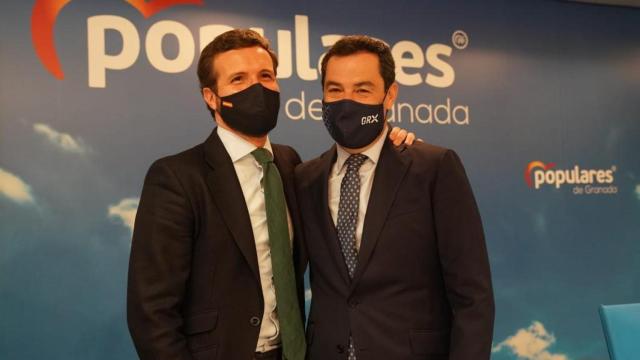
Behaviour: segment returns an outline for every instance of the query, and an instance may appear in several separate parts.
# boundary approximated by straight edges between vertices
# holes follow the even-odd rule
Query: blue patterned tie
[[[341,183],[337,223],[336,228],[343,256],[351,279],[353,278],[357,265],[356,230],[358,217],[360,193],[360,184],[359,169],[366,160],[368,156],[361,154],[352,154],[346,161],[347,171]],[[349,339],[348,360],[356,360],[355,349],[351,336]]]

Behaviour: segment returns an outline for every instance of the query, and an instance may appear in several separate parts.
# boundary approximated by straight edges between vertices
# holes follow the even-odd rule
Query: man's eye
[[[333,93],[340,91],[339,90],[338,88],[330,88],[326,91],[330,92],[334,92]]]
[[[241,81],[242,79],[242,77],[240,76],[235,76],[237,77],[233,77],[231,81],[232,83]]]
[[[357,92],[362,94],[366,94],[370,92],[369,91],[368,89],[358,89]]]
[[[269,73],[263,73],[262,76],[262,78],[267,79],[273,79],[273,75]]]

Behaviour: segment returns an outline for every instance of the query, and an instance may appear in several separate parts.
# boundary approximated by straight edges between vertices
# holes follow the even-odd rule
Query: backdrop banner
[[[640,9],[590,5],[561,1],[472,1],[450,0],[410,1],[177,0],[34,0],[0,2],[0,359],[136,359],[125,321],[126,281],[132,229],[144,176],[153,160],[202,143],[215,125],[199,93],[196,70],[199,51],[217,35],[232,28],[251,27],[268,37],[279,57],[278,79],[281,91],[279,122],[270,140],[292,146],[308,161],[333,144],[321,121],[321,91],[319,64],[325,51],[344,34],[367,34],[387,41],[395,56],[399,98],[390,114],[390,123],[412,131],[427,142],[454,149],[461,155],[477,199],[485,228],[496,298],[496,321],[492,354],[493,360],[608,360],[597,305],[640,302]]]

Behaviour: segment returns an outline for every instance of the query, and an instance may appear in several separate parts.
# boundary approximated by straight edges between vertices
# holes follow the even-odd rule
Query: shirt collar
[[[381,152],[383,146],[387,136],[389,130],[387,126],[383,131],[383,134],[375,141],[373,145],[361,153],[362,154],[367,156],[367,161],[372,161],[376,165],[379,159]],[[342,146],[336,144],[337,152],[337,158],[336,162],[338,173],[342,173],[344,165],[346,161],[351,154],[345,150]]]
[[[217,128],[217,133],[232,161],[234,163],[248,155],[258,147],[252,144],[235,133],[219,126]],[[263,147],[269,151],[273,156],[273,152],[268,135],[265,144]]]

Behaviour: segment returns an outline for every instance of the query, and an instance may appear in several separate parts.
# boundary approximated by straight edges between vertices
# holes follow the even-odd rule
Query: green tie
[[[277,310],[281,333],[281,339],[283,347],[283,357],[287,360],[304,360],[306,348],[304,336],[304,330],[297,295],[295,278],[288,226],[286,206],[282,181],[278,170],[273,161],[271,153],[263,148],[258,148],[251,153],[263,168],[263,184],[273,276],[276,295]]]

